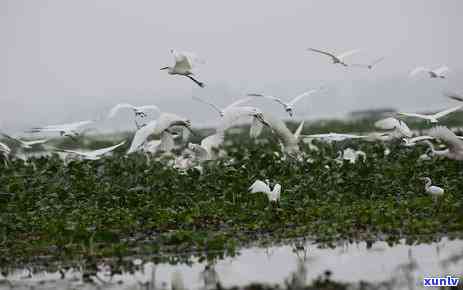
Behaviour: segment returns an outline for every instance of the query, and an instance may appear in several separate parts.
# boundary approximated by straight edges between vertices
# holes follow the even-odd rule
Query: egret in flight
[[[425,192],[433,197],[434,201],[436,201],[437,197],[442,196],[444,193],[444,189],[440,187],[432,185],[432,182],[431,178],[427,177],[423,177],[425,178],[421,178],[424,182],[425,180]]]
[[[208,160],[212,160],[217,158],[217,154],[214,152],[224,143],[224,132],[219,132],[209,136],[203,139],[200,144],[189,143],[188,148],[194,153],[196,157],[200,162]]]
[[[317,49],[312,48],[308,48],[308,50],[314,52],[329,56],[330,57],[331,57],[333,64],[338,64],[338,63],[346,67],[349,65],[343,60],[347,57],[357,53],[361,51],[358,49],[348,51],[338,54],[336,54],[329,52]]]
[[[230,108],[236,107],[244,103],[248,102],[253,99],[250,97],[242,98],[232,103],[224,108],[221,108],[214,104],[203,99],[199,97],[193,96],[193,99],[209,106],[213,109],[219,113],[220,117],[223,117]]]
[[[439,119],[449,114],[459,110],[463,108],[463,104],[458,106],[454,107],[438,112],[434,114],[427,114],[407,113],[398,113],[398,114],[403,116],[419,118],[427,120],[431,122],[432,123],[438,123],[438,119]]]
[[[32,133],[51,132],[59,132],[61,136],[65,136],[73,138],[74,137],[79,136],[82,132],[82,127],[83,127],[90,124],[94,122],[95,121],[89,120],[85,120],[87,121],[83,121],[71,123],[56,125],[51,125],[43,127],[38,127],[32,128],[32,129],[28,131]]]
[[[413,135],[412,131],[409,128],[407,124],[403,121],[392,117],[387,117],[389,118],[382,119],[375,122],[374,125],[377,128],[385,130],[395,130],[393,131],[398,134],[394,134],[399,136],[400,137],[404,136],[407,137],[412,137]]]
[[[205,85],[194,77],[193,69],[196,64],[202,62],[195,54],[188,52],[180,52],[172,49],[171,52],[173,54],[175,61],[175,65],[172,67],[164,67],[160,70],[167,70],[169,74],[174,75],[179,75],[187,77],[193,81],[199,86],[203,88]]]
[[[277,183],[273,188],[273,191],[270,187],[268,180],[267,181],[266,179],[267,183],[260,180],[256,180],[249,188],[248,190],[252,193],[264,193],[268,197],[269,201],[273,202],[277,202],[280,200],[281,190],[281,185]]]
[[[9,139],[15,142],[22,148],[27,149],[31,149],[33,146],[46,143],[49,140],[47,139],[43,139],[27,141],[16,138],[3,133],[0,133],[0,134]]]
[[[159,113],[161,112],[159,108],[155,105],[134,106],[130,104],[126,103],[122,103],[115,105],[110,111],[107,118],[112,118],[122,109],[131,109],[134,113],[136,117],[146,117],[147,113],[147,111],[152,110],[156,111]]]
[[[381,58],[376,59],[370,63],[368,64],[352,64],[351,66],[366,68],[370,69],[370,70],[378,64],[384,60],[384,57],[379,57]]]
[[[414,69],[410,72],[410,77],[412,77],[418,74],[419,73],[424,72],[429,74],[430,78],[445,78],[447,77],[443,74],[448,71],[449,71],[449,68],[446,66],[442,66],[435,69],[431,69],[424,67],[418,67]]]
[[[288,102],[286,102],[279,98],[274,96],[266,95],[255,93],[248,94],[248,96],[259,97],[261,97],[269,99],[274,101],[282,105],[284,109],[289,115],[291,117],[293,116],[294,112],[294,108],[295,104],[303,98],[308,96],[320,90],[318,89],[314,89],[307,91],[295,97],[291,100]]]
[[[125,144],[125,141],[123,141],[118,144],[113,146],[103,148],[91,151],[82,151],[63,149],[56,149],[57,151],[69,153],[74,154],[86,160],[97,160],[101,158],[105,155],[108,154],[116,149],[121,146]]]
[[[436,139],[439,139],[445,143],[448,147],[447,149],[443,150],[435,150],[435,149],[432,143],[426,140],[424,142],[430,147],[432,155],[447,157],[447,158],[455,160],[463,160],[463,141],[450,130],[446,127],[442,126],[437,126],[428,131],[428,135]]]

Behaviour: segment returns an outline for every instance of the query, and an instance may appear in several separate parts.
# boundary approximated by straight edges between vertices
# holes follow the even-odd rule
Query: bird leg
[[[197,80],[193,77],[191,75],[187,75],[187,77],[191,79],[193,81],[199,86],[202,88],[204,88],[205,85],[203,85],[205,84]]]

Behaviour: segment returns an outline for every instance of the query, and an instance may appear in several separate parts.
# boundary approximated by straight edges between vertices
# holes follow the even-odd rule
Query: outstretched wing
[[[419,118],[424,119],[429,119],[429,117],[430,116],[421,114],[413,113],[407,113],[399,112],[398,114],[403,116]]]
[[[126,141],[123,141],[118,144],[109,147],[103,148],[89,152],[89,154],[96,156],[104,155],[112,151],[113,151],[119,147],[125,144]]]
[[[225,108],[225,110],[230,108],[238,106],[244,103],[248,102],[253,99],[250,97],[245,97],[247,98],[243,98],[239,99],[236,101],[232,103]]]
[[[444,73],[445,72],[449,71],[449,68],[446,66],[442,66],[438,68],[433,70],[434,73],[438,75],[440,75]]]
[[[122,103],[115,105],[110,111],[107,118],[113,118],[119,111],[119,110],[127,108],[134,109],[136,108],[132,105],[127,103]]]
[[[193,96],[192,97],[193,99],[207,105],[211,107],[215,110],[220,114],[222,113],[221,109],[214,104],[206,101],[201,98]]]
[[[427,72],[431,71],[427,68],[423,67],[416,67],[416,68],[412,70],[409,74],[410,77],[412,77],[418,74],[419,73],[423,72]]]
[[[337,56],[332,53],[325,51],[317,49],[312,48],[308,48],[309,51],[311,51],[322,54],[329,56],[333,58],[337,58]]]
[[[132,140],[131,146],[130,147],[127,152],[127,154],[129,154],[137,151],[142,148],[141,147],[146,141],[148,137],[152,134],[154,129],[157,125],[157,121],[151,121],[149,123],[137,130]]]
[[[455,151],[463,149],[463,141],[458,138],[453,132],[446,127],[442,126],[436,126],[429,131],[429,135],[433,137],[441,140],[445,142],[451,150],[455,150]]]
[[[294,134],[294,137],[297,139],[295,140],[299,140],[299,138],[301,134],[304,124],[305,120],[303,120],[300,124],[296,130]]]
[[[454,100],[458,101],[463,102],[463,95],[458,94],[454,92],[445,92],[444,95],[445,96]]]
[[[445,116],[453,112],[460,110],[462,107],[463,109],[463,105],[458,106],[454,107],[453,107],[443,111],[439,112],[433,115],[437,119]]]
[[[266,95],[255,93],[251,93],[247,95],[253,97],[260,97],[264,98],[269,99],[278,103],[284,106],[286,106],[286,104],[279,98],[274,96]]]
[[[292,99],[289,103],[290,105],[294,105],[300,100],[304,97],[308,96],[318,91],[318,89],[314,89],[307,91],[299,95]]]
[[[143,105],[145,106],[141,106],[136,109],[143,111],[150,110],[154,110],[158,112],[159,113],[161,112],[158,106],[154,105]]]
[[[248,190],[252,193],[257,193],[259,192],[267,194],[271,193],[271,191],[268,185],[264,182],[260,180],[256,180],[249,188]]]
[[[342,59],[349,56],[353,55],[360,52],[360,49],[356,49],[348,51],[347,51],[340,54],[336,56],[338,59]]]

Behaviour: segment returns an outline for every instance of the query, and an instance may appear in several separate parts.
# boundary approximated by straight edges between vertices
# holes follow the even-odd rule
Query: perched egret
[[[338,159],[340,162],[341,160],[340,159],[346,160],[353,164],[357,161],[360,156],[362,156],[365,160],[366,156],[366,153],[360,150],[355,150],[351,148],[347,148],[341,152],[338,153],[340,153]]]
[[[260,180],[256,180],[249,188],[248,190],[252,193],[262,193],[266,194],[270,202],[277,202],[280,200],[281,190],[281,185],[277,183],[273,188],[273,190],[270,189],[270,186],[268,180],[265,180],[268,182],[266,183]]]
[[[431,69],[423,67],[418,67],[412,70],[409,75],[412,77],[422,72],[428,73],[431,78],[445,78],[447,77],[443,74],[446,72],[450,70],[449,69],[447,66],[442,66],[435,69]]]
[[[430,147],[432,155],[441,156],[447,157],[447,158],[455,160],[463,160],[463,140],[459,139],[453,132],[446,127],[442,126],[436,126],[429,131],[428,134],[435,139],[439,139],[445,143],[449,147],[444,150],[435,150],[435,149],[432,143],[428,141],[423,141]]]
[[[126,103],[122,103],[115,105],[110,111],[107,118],[112,118],[122,109],[132,109],[136,117],[146,117],[147,113],[147,111],[152,110],[156,111],[159,113],[161,112],[159,108],[155,105],[134,106],[130,104]]]
[[[436,198],[443,195],[445,190],[440,187],[432,185],[432,181],[431,178],[427,177],[423,177],[425,178],[420,178],[425,181],[425,192],[433,197],[434,200],[436,200]]]
[[[373,69],[374,65],[375,67],[376,65],[384,60],[384,57],[379,57],[381,58],[376,59],[370,63],[368,64],[352,64],[351,66],[361,67],[364,68]]]
[[[406,137],[412,137],[413,133],[412,132],[404,121],[391,117],[387,117],[389,118],[382,119],[374,123],[374,126],[380,129],[387,130],[394,130],[397,134],[398,132],[399,137],[405,136]]]
[[[32,133],[51,132],[59,132],[61,136],[73,137],[78,136],[82,133],[82,127],[83,127],[90,124],[94,122],[95,121],[89,120],[85,120],[87,121],[83,121],[72,123],[63,124],[57,125],[51,125],[43,127],[38,127],[32,128],[32,129],[28,131]]]
[[[458,106],[454,107],[438,112],[434,114],[427,114],[407,113],[398,113],[398,114],[403,116],[419,118],[430,121],[432,123],[438,123],[438,119],[439,119],[449,114],[459,110],[463,108],[463,104]]]
[[[236,107],[251,100],[253,99],[251,97],[243,98],[239,99],[226,107],[222,109],[223,108],[220,108],[214,104],[206,101],[201,98],[193,96],[192,98],[211,107],[218,112],[221,117],[223,117],[227,111],[228,110],[231,108]]]
[[[171,52],[175,59],[175,65],[172,67],[164,67],[160,69],[163,70],[167,69],[169,74],[174,75],[179,75],[187,77],[193,81],[199,86],[203,88],[205,85],[193,77],[194,74],[192,70],[195,64],[202,62],[195,54],[187,52],[180,52],[172,49]]]
[[[312,48],[308,48],[309,51],[311,51],[322,54],[326,55],[332,58],[333,64],[338,64],[338,63],[346,67],[349,65],[346,62],[345,64],[344,58],[345,58],[352,55],[357,53],[361,51],[358,49],[352,50],[335,55],[335,54],[330,52],[324,51],[317,49]]]
[[[12,140],[18,144],[21,148],[27,149],[31,149],[33,146],[46,143],[49,140],[47,139],[43,139],[27,141],[16,138],[3,133],[0,133],[2,135],[7,138]]]
[[[116,149],[121,146],[125,144],[125,141],[123,141],[118,144],[113,146],[102,148],[97,150],[89,151],[80,151],[74,150],[60,149],[56,149],[57,151],[69,153],[77,155],[82,158],[86,160],[97,160],[101,158],[105,155],[108,154]]]
[[[307,91],[295,97],[290,101],[286,102],[279,98],[274,96],[259,94],[254,93],[248,94],[248,96],[259,97],[261,97],[269,99],[274,101],[282,105],[285,110],[289,115],[291,117],[293,116],[294,112],[294,108],[295,104],[303,98],[312,94],[320,90],[318,89],[314,89]]]

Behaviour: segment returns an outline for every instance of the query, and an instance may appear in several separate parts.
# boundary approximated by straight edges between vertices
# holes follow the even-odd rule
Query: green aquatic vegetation
[[[385,144],[360,141],[347,141],[335,144],[316,143],[320,150],[315,153],[302,144],[303,157],[299,159],[289,157],[283,158],[276,144],[258,145],[247,139],[241,139],[226,148],[228,156],[222,159],[202,163],[202,173],[196,167],[181,172],[168,165],[169,159],[147,161],[143,154],[123,156],[124,148],[116,156],[94,161],[74,161],[66,165],[56,156],[33,159],[27,162],[15,160],[7,167],[0,167],[0,263],[7,264],[29,261],[45,256],[63,260],[147,253],[151,254],[182,253],[191,251],[228,252],[233,253],[235,248],[253,242],[306,236],[327,246],[341,240],[373,240],[384,239],[393,243],[404,237],[411,243],[437,238],[442,235],[458,236],[463,230],[463,163],[442,158],[417,162],[418,157],[424,152],[425,147],[405,148],[395,143],[388,144],[391,154],[384,155]],[[281,201],[277,204],[269,203],[264,194],[249,194],[248,188],[254,180],[267,178],[282,185]],[[445,188],[446,194],[435,203],[425,192],[421,176],[430,176],[436,184]],[[366,157],[355,163],[335,161],[338,150],[348,147],[365,151]]]

